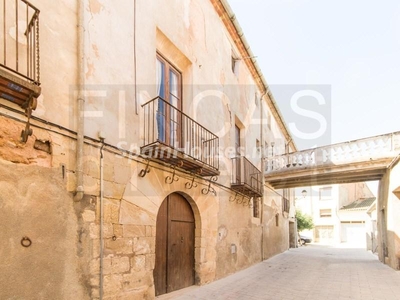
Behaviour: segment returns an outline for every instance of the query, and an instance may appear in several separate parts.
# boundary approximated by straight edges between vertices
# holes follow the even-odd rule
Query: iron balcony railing
[[[232,158],[232,179],[231,186],[232,188],[250,196],[260,197],[263,193],[262,178],[262,174],[260,170],[255,166],[244,156]]]
[[[144,112],[144,145],[141,149],[156,149],[153,151],[159,151],[166,148],[173,149],[172,155],[179,155],[182,158],[188,157],[198,163],[203,164],[207,167],[218,171],[219,167],[218,151],[219,147],[219,138],[213,133],[165,100],[160,97],[156,97],[142,105]],[[163,154],[157,153],[160,158]],[[169,151],[166,155],[171,155]]]
[[[39,40],[39,10],[26,0],[0,0],[0,11],[1,15],[0,19],[2,19],[0,31],[1,42],[0,47],[0,67],[8,70],[20,76],[37,85],[40,85],[40,63]]]

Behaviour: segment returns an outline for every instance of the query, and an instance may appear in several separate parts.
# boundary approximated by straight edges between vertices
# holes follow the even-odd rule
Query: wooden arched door
[[[159,210],[157,218],[156,231],[156,253],[154,275],[155,292],[156,296],[184,288],[194,284],[194,252],[195,230],[194,214],[190,205],[184,197],[177,193],[173,193],[166,197]]]

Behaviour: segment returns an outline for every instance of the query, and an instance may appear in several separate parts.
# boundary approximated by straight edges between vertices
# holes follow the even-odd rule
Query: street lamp
[[[303,196],[303,198],[305,198],[307,194],[307,191],[306,190],[302,190],[302,192],[301,192]]]

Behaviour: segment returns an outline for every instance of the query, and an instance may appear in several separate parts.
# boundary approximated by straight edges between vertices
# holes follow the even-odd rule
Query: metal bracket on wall
[[[237,200],[238,193],[236,192],[234,197],[232,196],[229,197],[229,201],[232,202],[238,201]]]
[[[241,201],[238,197],[236,203],[238,204],[242,204],[244,201],[245,197],[243,194]]]
[[[230,196],[229,199],[230,202],[236,202],[238,204],[242,204],[244,206],[249,206],[251,209],[253,206],[251,199],[252,199],[251,197],[249,198],[244,195],[240,194],[237,192],[235,192],[235,196]]]
[[[179,178],[176,174],[175,166],[174,165],[173,170],[172,176],[167,176],[165,179],[165,183],[172,184],[174,182],[179,180]]]
[[[185,185],[186,188],[189,189],[193,189],[191,188],[199,186],[194,182],[194,181],[194,176],[190,182],[186,182]]]
[[[209,186],[208,184],[207,188],[204,188],[201,190],[202,194],[206,195],[210,193],[210,192],[216,196],[217,196],[217,194],[215,190],[211,185],[212,182],[216,182],[218,179],[218,177],[216,176],[212,176],[209,181]]]
[[[138,175],[139,176],[143,178],[144,177],[150,172],[150,164],[149,166],[150,161],[148,160],[145,168],[140,171]]]
[[[36,107],[37,105],[37,100],[31,94],[29,98],[29,99],[23,107],[24,109],[25,107],[25,112],[28,118],[26,125],[24,130],[21,131],[21,142],[26,144],[28,137],[32,135],[33,131],[30,127],[30,120],[32,112]]]

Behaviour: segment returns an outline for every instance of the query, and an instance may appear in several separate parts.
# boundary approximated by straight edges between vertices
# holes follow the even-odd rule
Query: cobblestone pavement
[[[202,299],[206,300],[227,299],[248,299],[252,300],[271,299],[318,299],[329,300],[356,299],[369,300],[373,299],[400,300],[400,271],[396,271],[381,263],[374,254],[363,249],[347,248],[339,248],[315,245],[307,246],[289,250],[272,258],[237,273],[203,286],[194,286],[158,297],[159,300],[174,299],[182,300],[187,299]]]

